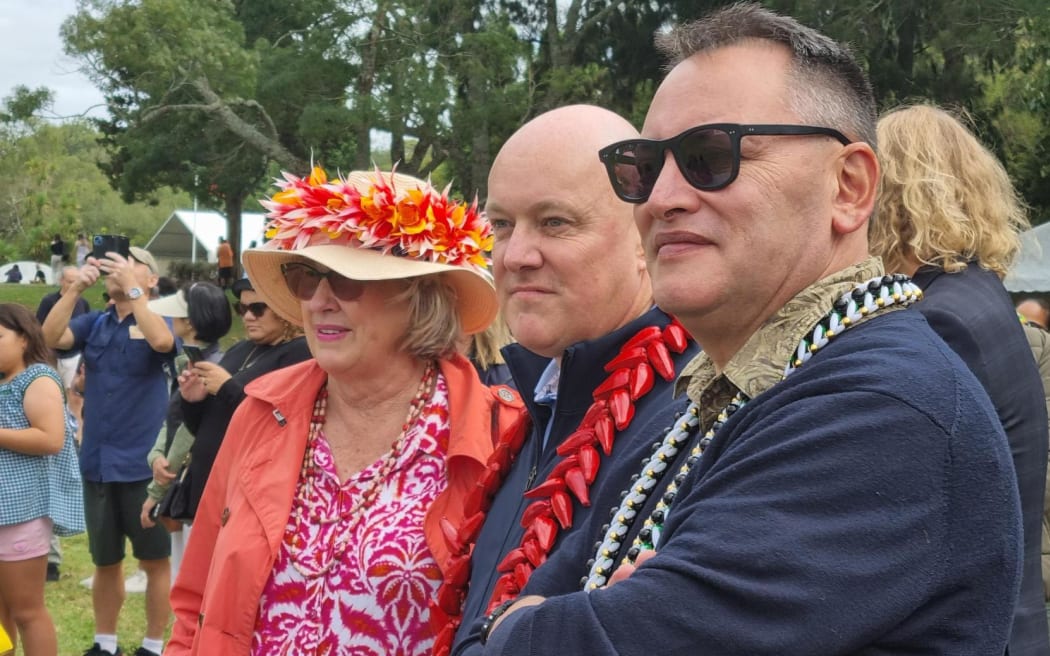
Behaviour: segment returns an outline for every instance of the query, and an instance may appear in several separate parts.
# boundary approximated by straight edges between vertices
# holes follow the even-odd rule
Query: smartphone
[[[183,351],[188,358],[190,363],[194,364],[204,359],[201,349],[195,346],[189,345],[183,345]]]
[[[107,257],[106,253],[111,252],[116,252],[125,257],[130,257],[130,243],[129,238],[123,235],[116,235],[98,234],[93,236],[93,245],[92,256],[97,259],[101,259]]]

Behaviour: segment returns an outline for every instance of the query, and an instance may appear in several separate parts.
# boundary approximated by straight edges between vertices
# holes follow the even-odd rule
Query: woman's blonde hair
[[[447,357],[456,351],[457,339],[461,331],[456,302],[456,291],[437,274],[407,279],[405,290],[390,299],[390,303],[408,303],[410,307],[409,327],[401,343],[402,349],[423,360],[433,360]]]
[[[878,122],[877,135],[882,172],[876,214],[869,227],[870,251],[881,256],[890,272],[906,270],[911,257],[953,273],[963,269],[969,260],[976,260],[984,268],[1005,276],[1020,247],[1018,233],[1029,227],[1025,206],[1001,163],[955,115],[929,104],[900,107],[884,115]]]
[[[484,331],[471,335],[470,352],[471,359],[483,370],[499,365],[506,364],[500,350],[505,346],[514,342],[508,327],[502,317],[501,311],[489,326]]]

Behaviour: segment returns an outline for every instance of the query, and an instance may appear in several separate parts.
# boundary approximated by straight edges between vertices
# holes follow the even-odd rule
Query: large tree
[[[27,258],[47,260],[51,235],[58,233],[71,243],[78,233],[89,234],[110,232],[128,235],[137,245],[145,243],[170,213],[170,208],[186,202],[185,196],[177,196],[167,189],[159,189],[140,203],[127,205],[110,186],[95,163],[106,159],[106,154],[97,142],[98,134],[86,121],[78,120],[56,125],[35,117],[49,106],[51,94],[45,89],[30,90],[20,86],[0,105],[0,261]]]
[[[68,49],[89,67],[107,98],[112,119],[101,126],[113,158],[106,168],[114,183],[130,199],[166,183],[210,197],[234,218],[243,202],[263,192],[266,178],[282,168],[303,174],[312,160],[341,171],[369,167],[388,138],[390,158],[404,172],[449,182],[464,195],[484,194],[488,167],[499,146],[519,124],[545,110],[574,101],[605,105],[640,125],[664,65],[651,44],[654,31],[726,4],[727,0],[624,1],[583,0],[80,0],[79,11],[64,27]],[[1046,178],[1034,168],[1036,157],[1016,157],[1004,148],[1006,132],[1016,132],[1017,124],[1046,126],[1034,103],[1025,115],[1003,102],[1003,75],[1027,75],[1018,64],[1018,38],[1027,16],[1046,15],[1045,0],[932,0],[926,3],[892,0],[866,4],[839,0],[767,0],[766,4],[854,44],[870,71],[881,102],[886,106],[914,97],[964,106],[975,115],[979,127],[1013,167],[1022,166],[1026,193],[1038,188]]]

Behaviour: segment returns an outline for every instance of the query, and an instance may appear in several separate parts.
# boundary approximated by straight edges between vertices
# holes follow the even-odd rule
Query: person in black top
[[[915,306],[941,338],[966,363],[989,395],[1010,444],[1022,512],[1024,556],[1020,595],[1015,604],[1008,653],[1012,656],[1046,656],[1050,649],[1041,578],[1041,529],[1047,460],[1047,416],[1041,378],[1024,331],[1002,281],[1020,249],[1019,233],[1029,225],[1021,200],[1001,163],[956,116],[932,105],[912,105],[891,110],[878,121],[879,160],[883,168],[876,219],[871,226],[872,252],[883,257],[888,272],[906,273],[924,292],[924,300]],[[974,496],[986,493],[974,488]]]
[[[58,280],[60,286],[59,291],[43,296],[36,311],[36,316],[41,325],[59,299],[77,279],[78,269],[72,266],[63,267]],[[80,349],[73,348],[68,350],[56,349],[57,363],[57,369],[66,388],[70,388],[79,363]],[[71,316],[76,317],[90,311],[90,306],[86,299],[78,297]]]
[[[191,383],[187,371],[180,375],[179,381],[183,402],[183,421],[196,438],[192,447],[188,475],[191,482],[190,515],[194,514],[230,420],[237,407],[245,397],[244,388],[250,381],[272,371],[309,359],[310,353],[300,329],[279,317],[264,304],[247,279],[242,277],[232,287],[237,299],[236,309],[243,319],[247,338],[230,348],[218,364],[204,361],[197,363],[191,368],[203,385]]]
[[[50,262],[52,273],[52,281],[57,282],[60,278],[63,261],[66,251],[66,246],[60,235],[56,233],[53,237],[50,247],[51,258]]]

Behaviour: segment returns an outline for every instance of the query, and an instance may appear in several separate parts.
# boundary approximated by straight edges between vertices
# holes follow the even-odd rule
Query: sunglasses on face
[[[262,316],[268,308],[267,304],[263,302],[256,302],[245,304],[237,302],[234,307],[238,315],[243,316],[250,311],[254,316],[258,318]]]
[[[621,199],[630,203],[643,203],[647,201],[659,177],[666,159],[665,154],[670,151],[680,171],[689,184],[700,190],[712,191],[724,188],[734,181],[738,174],[741,159],[740,142],[744,136],[827,136],[835,138],[845,146],[852,142],[840,132],[830,128],[799,125],[765,125],[709,124],[694,127],[666,140],[633,139],[615,143],[600,150],[599,157],[606,168],[615,193]]]
[[[282,263],[281,269],[288,287],[295,297],[308,302],[314,295],[322,279],[327,279],[329,287],[337,299],[344,301],[353,301],[360,297],[366,288],[364,282],[348,278],[332,271],[321,271],[308,264],[300,262]]]

